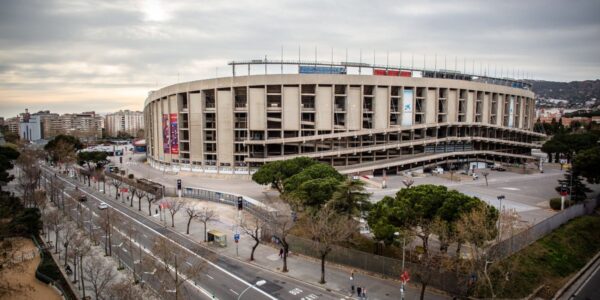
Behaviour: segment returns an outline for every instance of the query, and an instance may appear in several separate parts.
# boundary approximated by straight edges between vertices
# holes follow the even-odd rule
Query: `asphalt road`
[[[213,295],[220,299],[235,299],[247,288],[253,283],[264,279],[267,283],[258,288],[251,288],[243,295],[243,299],[343,299],[343,295],[327,291],[283,275],[254,266],[243,262],[219,255],[196,243],[184,236],[150,220],[136,211],[130,210],[126,205],[106,195],[93,190],[85,185],[70,178],[58,177],[65,182],[68,190],[73,190],[77,184],[80,191],[88,195],[88,200],[82,204],[97,215],[103,212],[97,207],[101,200],[106,203],[123,217],[131,219],[136,226],[139,233],[136,242],[143,247],[150,249],[156,236],[164,236],[191,253],[191,259],[185,263],[194,264],[202,263],[206,265],[199,278],[190,278],[184,287],[188,299],[210,299]],[[126,239],[117,230],[113,236],[112,244],[118,246],[113,248],[122,259],[124,264],[131,268],[135,259],[128,249],[117,247]],[[152,279],[152,270],[144,270],[142,279],[148,284],[158,289],[158,282]],[[54,172],[49,168],[44,166],[45,171]],[[210,262],[203,257],[211,257]],[[77,210],[71,213],[77,214]]]

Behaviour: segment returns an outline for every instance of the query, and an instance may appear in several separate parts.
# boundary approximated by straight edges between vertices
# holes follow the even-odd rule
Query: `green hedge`
[[[549,202],[550,207],[554,210],[560,210],[561,208],[561,198],[551,198]],[[565,209],[571,205],[571,202],[567,199],[565,199],[564,204]]]

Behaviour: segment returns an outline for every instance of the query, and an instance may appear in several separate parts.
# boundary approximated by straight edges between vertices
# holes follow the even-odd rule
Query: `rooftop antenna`
[[[345,63],[347,66],[348,60],[348,48],[346,48],[345,55]]]
[[[402,52],[400,52],[400,62],[399,67],[401,70],[402,66],[402,60],[403,56],[402,58]]]
[[[332,68],[333,66],[333,56],[334,50],[332,46],[331,51],[331,61],[330,62]]]
[[[267,56],[265,53],[265,60],[264,58],[265,65],[264,63],[265,69],[265,75],[267,75],[267,65],[268,67],[267,60]]]
[[[472,74],[475,75],[475,60],[473,57],[472,64]]]
[[[426,54],[424,54],[423,57],[423,70],[427,69],[426,68]]]
[[[376,51],[374,48],[373,53],[373,66],[375,66],[376,62]]]
[[[414,70],[414,53],[411,53],[411,70]]]
[[[283,44],[281,47],[281,74],[283,74],[283,50],[284,52],[283,48]]]
[[[298,63],[302,62],[301,61],[301,47],[302,46],[298,45]]]
[[[389,67],[389,49],[386,54],[386,71]]]
[[[463,74],[466,74],[466,57],[463,57]]]
[[[435,53],[434,56],[434,78],[436,77],[437,67],[437,53]]]
[[[358,50],[360,51],[359,54],[359,75],[361,75],[362,63],[362,49]]]
[[[315,67],[316,69],[317,61],[317,46],[315,46]]]

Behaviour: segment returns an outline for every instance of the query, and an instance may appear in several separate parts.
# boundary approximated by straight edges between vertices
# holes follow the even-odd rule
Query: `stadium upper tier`
[[[534,95],[526,82],[445,72],[361,65],[312,63],[298,65],[298,74],[278,74],[223,77],[175,84],[150,93],[145,104],[145,112],[147,151],[151,164],[159,168],[185,170],[210,173],[248,174],[263,163],[298,156],[308,156],[331,164],[343,172],[371,171],[383,168],[403,169],[447,160],[523,160],[531,158],[530,151],[543,136],[532,131],[534,119]],[[348,74],[350,68],[360,68],[361,75]],[[244,64],[240,62],[232,62],[232,67]]]

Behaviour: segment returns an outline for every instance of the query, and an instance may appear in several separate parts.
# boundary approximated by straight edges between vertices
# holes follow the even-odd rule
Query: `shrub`
[[[555,197],[556,198],[551,198],[549,202],[550,207],[554,210],[560,210],[561,208],[561,198]],[[570,206],[571,204],[569,200],[567,199],[565,199],[564,203],[564,207],[566,208]]]

